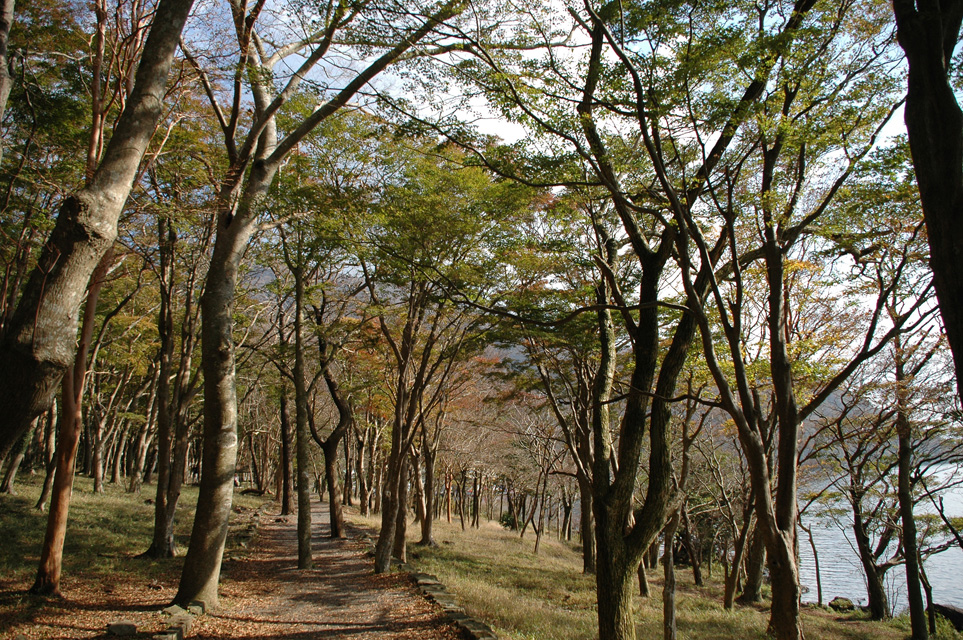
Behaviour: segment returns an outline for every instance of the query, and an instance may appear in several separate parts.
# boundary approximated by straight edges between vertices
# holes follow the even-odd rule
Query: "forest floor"
[[[261,522],[250,548],[236,544],[225,556],[218,609],[196,619],[190,632],[191,639],[234,640],[283,638],[301,640],[332,638],[356,639],[453,640],[462,636],[438,609],[417,593],[408,574],[374,575],[364,531],[352,526],[347,540],[330,540],[326,505],[316,503],[312,513],[314,536],[312,543],[315,569],[297,571],[296,517],[278,517],[276,503],[261,509],[236,506],[232,537],[239,531],[251,531],[254,519]],[[4,538],[2,555],[20,554],[17,570],[0,562],[0,639],[45,639],[114,638],[105,633],[108,623],[126,619],[137,625],[137,638],[149,638],[165,629],[167,616],[161,612],[175,594],[181,558],[157,563],[135,558],[135,553],[105,549],[86,567],[73,562],[65,566],[62,597],[49,599],[27,595],[36,563],[36,538],[27,543],[11,536]],[[38,528],[45,517],[6,497],[0,498],[0,536],[13,524],[19,532]],[[84,493],[76,509],[98,508],[98,497]],[[96,533],[89,530],[75,532],[76,542],[95,543],[87,537]],[[99,561],[110,555],[109,567]]]

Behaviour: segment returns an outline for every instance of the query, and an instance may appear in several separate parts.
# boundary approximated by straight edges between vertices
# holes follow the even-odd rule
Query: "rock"
[[[186,613],[186,610],[178,605],[174,604],[162,609],[162,613],[172,616],[181,615]]]
[[[181,637],[185,637],[189,634],[193,621],[193,617],[189,614],[181,614],[183,615],[173,616],[169,621],[168,631],[179,628]]]
[[[129,636],[136,635],[137,631],[136,625],[132,622],[128,620],[121,620],[112,622],[107,625],[107,631],[108,635],[121,636]]]
[[[828,605],[831,609],[840,612],[844,612],[853,611],[855,607],[853,603],[849,598],[837,597],[830,601]]]
[[[934,603],[932,606],[934,611],[952,624],[957,631],[963,630],[963,609],[948,605],[943,605]]]
[[[485,624],[469,618],[468,620],[460,621],[456,623],[469,637],[475,640],[497,640],[497,637],[491,629]]]

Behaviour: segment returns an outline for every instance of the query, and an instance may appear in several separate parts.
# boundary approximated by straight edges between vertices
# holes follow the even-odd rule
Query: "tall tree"
[[[97,301],[111,262],[111,252],[107,252],[95,271],[88,293],[79,345],[73,370],[64,379],[62,390],[62,409],[58,431],[58,445],[55,455],[56,465],[50,510],[37,575],[30,592],[44,595],[59,594],[63,554],[70,500],[75,473],[77,454],[83,423],[81,400],[84,395],[88,365],[87,359],[94,331]]]
[[[963,117],[953,85],[954,55],[963,21],[963,2],[956,0],[937,2],[917,2],[913,0],[893,0],[898,42],[905,53],[909,68],[904,116],[925,220],[927,226],[934,285],[950,346],[954,355],[958,386],[963,383],[963,258],[963,159]],[[914,623],[914,637],[921,633]]]
[[[404,55],[447,20],[464,9],[462,0],[450,0],[437,6],[392,6],[391,19],[385,22],[385,7],[377,3],[357,6],[342,1],[324,3],[313,20],[304,19],[300,24],[303,34],[292,43],[269,50],[259,31],[263,2],[250,6],[238,0],[230,3],[235,28],[238,62],[228,96],[230,107],[222,107],[219,91],[210,75],[202,71],[202,81],[220,125],[228,158],[228,170],[221,176],[217,194],[215,243],[202,298],[202,365],[204,372],[204,440],[200,490],[191,539],[175,602],[204,601],[209,607],[217,604],[217,588],[232,499],[237,450],[237,408],[233,322],[234,296],[241,262],[262,211],[263,203],[280,168],[297,146],[316,126],[339,110],[381,72]],[[305,78],[330,55],[352,54],[351,49],[340,51],[339,42],[361,40],[380,52],[357,72],[348,72],[322,91],[319,105],[306,118],[296,120],[287,132],[279,132],[276,119],[280,109],[295,95]],[[283,62],[297,57],[296,72],[277,90],[273,76]],[[243,97],[249,93],[253,100],[253,118],[245,134],[240,131],[246,108]]]
[[[476,168],[460,167],[460,154],[448,148],[441,154],[412,155],[395,181],[388,183],[374,212],[376,216],[365,242],[374,248],[362,261],[367,291],[392,365],[390,382],[394,405],[390,450],[382,494],[382,521],[375,553],[375,571],[380,573],[390,569],[391,553],[404,509],[401,500],[402,476],[419,429],[445,397],[445,381],[459,361],[478,350],[484,321],[469,305],[457,306],[447,291],[452,287],[475,299],[490,290],[493,265],[490,250],[506,234],[506,222],[526,213],[527,193],[495,180]],[[419,153],[430,150],[426,142]]]
[[[35,417],[47,410],[63,374],[73,361],[79,310],[87,284],[96,266],[117,237],[117,222],[163,110],[168,77],[182,29],[192,6],[192,0],[160,0],[150,33],[144,46],[133,87],[101,160],[87,185],[64,200],[54,228],[27,283],[17,307],[0,341],[0,402],[5,408],[0,420],[0,458],[4,457]]]
[[[158,376],[155,401],[157,428],[157,480],[154,505],[154,527],[151,545],[143,554],[153,558],[172,557],[177,553],[174,537],[174,521],[187,464],[190,425],[189,408],[199,389],[199,372],[194,360],[199,334],[199,310],[197,300],[204,274],[203,270],[213,238],[213,225],[202,217],[209,202],[201,174],[204,168],[203,148],[191,151],[191,145],[199,146],[197,132],[179,123],[167,147],[178,150],[155,159],[147,173],[147,191],[152,201],[151,211],[156,217],[156,243],[149,243],[148,257],[158,283],[159,300],[157,316],[158,350],[157,356]]]

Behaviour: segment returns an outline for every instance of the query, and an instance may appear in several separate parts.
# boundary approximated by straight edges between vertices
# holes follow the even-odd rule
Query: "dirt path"
[[[205,639],[262,639],[279,638],[305,640],[333,638],[360,639],[454,640],[462,636],[438,609],[417,593],[406,574],[373,575],[371,558],[366,555],[367,544],[358,538],[360,531],[349,528],[348,540],[332,540],[329,536],[327,504],[315,504],[312,514],[314,536],[312,542],[315,570],[297,571],[296,516],[282,518],[269,513],[263,516],[256,549],[245,558],[226,562],[222,574],[221,605],[218,611],[200,618],[195,623],[190,636]]]

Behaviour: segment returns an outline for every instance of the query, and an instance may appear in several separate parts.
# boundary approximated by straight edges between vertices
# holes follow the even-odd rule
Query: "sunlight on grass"
[[[530,531],[524,539],[492,522],[484,523],[480,529],[462,531],[459,524],[435,522],[435,538],[439,546],[431,548],[414,545],[419,536],[416,525],[409,526],[409,561],[416,570],[435,574],[459,600],[469,614],[492,625],[502,637],[518,640],[581,640],[598,637],[594,577],[583,575],[581,556],[573,547],[552,537],[543,538],[539,555],[533,554],[534,536]],[[677,622],[679,640],[720,640],[765,638],[769,611],[762,607],[738,607],[729,613],[722,608],[722,588],[715,574],[706,587],[694,587],[690,571],[680,567],[678,571]],[[806,608],[803,613],[803,626],[808,640],[902,640],[908,632],[901,621],[875,623],[863,620],[859,614],[847,616],[823,609]],[[635,598],[639,638],[662,638],[661,568],[658,576],[652,571],[649,578],[653,596],[647,599]],[[362,518],[349,510],[351,520],[377,531],[379,520],[374,517]]]
[[[166,573],[173,564],[179,566],[182,558],[136,562],[132,562],[133,557],[143,552],[150,544],[153,529],[154,507],[152,503],[154,486],[145,486],[140,494],[127,494],[122,486],[107,484],[103,494],[92,493],[92,479],[77,475],[74,483],[64,550],[64,580],[70,580],[73,573],[82,572],[89,576],[107,577],[119,572],[128,575],[133,573],[148,581]],[[0,496],[0,556],[0,579],[18,582],[31,582],[37,567],[48,515],[33,508],[41,492],[42,476],[26,476],[16,487],[17,495]],[[175,521],[176,539],[180,553],[186,552],[197,494],[196,486],[185,486],[178,505],[178,514]],[[264,502],[263,498],[237,494],[233,504],[245,509],[257,508]]]

